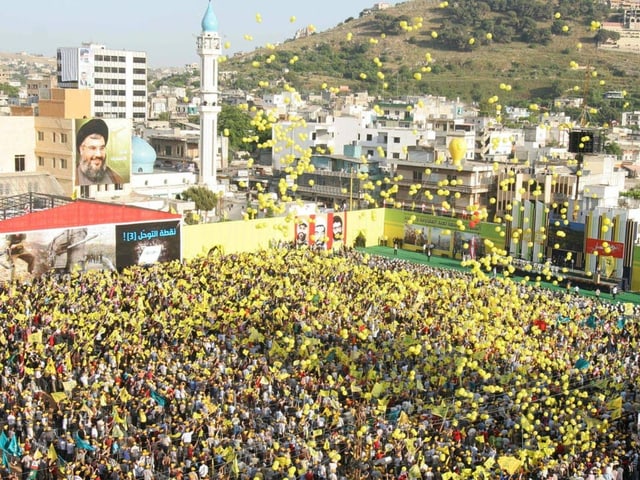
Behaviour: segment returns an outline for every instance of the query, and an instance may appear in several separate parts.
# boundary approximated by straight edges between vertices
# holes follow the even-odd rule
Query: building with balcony
[[[417,209],[423,212],[455,216],[464,215],[471,205],[476,208],[490,207],[490,198],[495,188],[495,174],[491,164],[466,160],[457,165],[441,151],[431,146],[418,145],[409,148],[406,157],[395,162],[394,177],[397,181],[398,191],[394,198],[395,204],[405,208]]]
[[[302,200],[311,201],[329,208],[340,210],[348,210],[372,207],[370,199],[378,197],[375,185],[377,181],[382,179],[383,175],[378,161],[364,160],[360,146],[345,146],[343,155],[333,154],[312,155],[311,163],[314,167],[314,171],[300,175],[295,182],[288,176],[287,181],[290,190],[290,194]]]

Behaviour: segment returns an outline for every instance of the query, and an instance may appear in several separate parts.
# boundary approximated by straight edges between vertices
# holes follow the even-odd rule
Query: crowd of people
[[[482,275],[445,270],[351,250],[337,253],[281,248],[243,254],[217,254],[192,260],[110,271],[41,276],[30,283],[7,283],[0,286],[0,342],[3,349],[0,398],[1,478],[134,479],[282,479],[327,480],[372,478],[437,480],[507,478],[617,480],[638,480],[638,312],[632,306]]]

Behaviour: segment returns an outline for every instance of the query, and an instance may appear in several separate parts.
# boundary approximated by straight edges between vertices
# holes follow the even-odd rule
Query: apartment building
[[[147,58],[145,52],[121,50],[112,50],[103,45],[88,43],[78,47],[66,47],[57,49],[57,68],[58,84],[60,88],[88,89],[92,91],[92,108],[91,117],[128,119],[137,122],[144,122],[147,117]]]

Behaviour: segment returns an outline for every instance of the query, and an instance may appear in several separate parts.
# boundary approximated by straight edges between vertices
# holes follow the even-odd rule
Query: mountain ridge
[[[329,88],[347,84],[351,90],[367,90],[378,95],[433,93],[479,101],[497,93],[498,85],[505,83],[513,86],[507,97],[516,102],[548,100],[560,94],[586,95],[585,89],[628,89],[634,102],[640,97],[632,79],[640,73],[640,63],[636,53],[604,48],[595,44],[596,31],[586,15],[556,18],[553,14],[533,25],[525,24],[535,34],[559,28],[559,24],[566,24],[566,31],[551,35],[547,44],[502,39],[494,32],[476,27],[483,24],[499,27],[504,31],[508,13],[484,12],[485,18],[472,30],[467,27],[469,48],[462,44],[461,51],[444,46],[439,36],[455,34],[455,28],[447,23],[454,14],[447,12],[450,7],[441,8],[443,3],[430,0],[411,0],[356,19],[349,18],[329,30],[267,48],[261,48],[229,60],[223,68],[237,69],[243,77],[242,85],[251,87],[280,80],[302,90],[319,91],[325,82]],[[551,2],[529,2],[551,11],[568,7],[563,0]],[[318,53],[324,53],[335,61],[342,57],[343,66],[321,59]],[[585,71],[597,77],[597,83],[588,79]],[[480,8],[484,2],[469,0]],[[516,31],[514,37],[522,34]]]

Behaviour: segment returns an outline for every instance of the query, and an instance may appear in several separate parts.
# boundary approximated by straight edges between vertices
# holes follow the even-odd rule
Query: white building
[[[640,111],[628,111],[622,113],[621,121],[621,125],[624,127],[636,128],[640,127]]]
[[[66,47],[57,49],[57,64],[58,86],[62,88],[92,89],[92,116],[104,118],[123,118],[138,122],[145,122],[147,114],[147,60],[145,52],[121,50],[111,50],[102,45],[88,43],[78,47]]]

